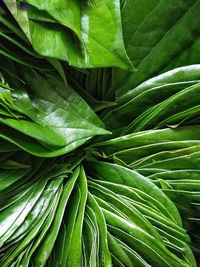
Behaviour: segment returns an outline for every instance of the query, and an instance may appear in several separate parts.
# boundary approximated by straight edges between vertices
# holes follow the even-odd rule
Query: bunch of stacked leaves
[[[0,267],[82,267],[135,267],[198,267],[200,252],[199,228],[200,224],[200,38],[200,2],[194,0],[144,1],[134,0],[60,0],[52,1],[28,0],[24,1],[4,0],[0,6]]]

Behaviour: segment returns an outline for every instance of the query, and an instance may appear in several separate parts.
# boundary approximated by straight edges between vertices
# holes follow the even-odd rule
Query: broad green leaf
[[[199,145],[199,140],[200,128],[197,124],[196,126],[190,126],[180,127],[175,129],[169,128],[158,130],[149,130],[122,136],[117,138],[111,139],[107,141],[98,143],[93,146],[100,152],[102,151],[106,156],[111,156],[117,153],[129,153],[133,152],[130,156],[136,158],[141,155],[148,155],[148,150],[151,154],[151,152],[162,151],[164,149],[159,145],[166,145],[166,148],[171,145],[172,148],[177,146],[177,148],[182,144],[184,148],[184,146]],[[134,154],[134,149],[138,152]],[[154,149],[155,146],[156,151]]]
[[[166,126],[171,124],[176,125],[186,122],[198,116],[199,112],[198,107],[198,99],[197,101],[200,74],[199,65],[192,65],[175,69],[157,76],[144,82],[131,90],[118,99],[118,107],[109,112],[104,118],[104,121],[108,124],[110,128],[114,129],[118,128],[120,132],[127,133],[131,133],[134,131],[138,131]],[[192,97],[193,93],[196,97]],[[184,95],[187,95],[184,99]],[[187,97],[191,94],[191,97]],[[151,122],[155,124],[149,124]]]
[[[196,44],[196,52],[199,48],[199,43],[195,41],[199,39],[200,20],[197,18],[200,11],[200,5],[199,1],[192,0],[176,1],[170,0],[164,1],[156,0],[149,2],[148,0],[138,1],[129,0],[124,2],[122,9],[122,22],[124,34],[125,47],[132,62],[138,70],[136,73],[132,74],[116,71],[114,77],[114,88],[118,90],[118,94],[122,95],[135,86],[147,79],[161,72],[169,65],[173,62],[173,67],[178,67],[187,64],[192,64],[199,63],[198,53],[190,60],[186,60],[182,62],[178,59],[186,53],[188,54],[193,51],[194,43]]]
[[[51,22],[47,22],[37,19],[37,12],[33,18],[34,9],[27,7],[27,12],[22,14],[26,17],[26,22],[22,23],[19,23],[22,28],[25,27],[24,31],[28,27],[30,35],[30,40],[33,47],[39,54],[46,57],[50,57],[68,61],[70,65],[73,65],[80,68],[85,68],[102,67],[106,66],[111,67],[113,66],[129,70],[133,70],[133,67],[126,53],[123,42],[122,33],[120,11],[120,0],[111,1],[107,0],[102,1],[86,2],[73,1],[71,0],[66,2],[62,1],[57,1],[54,3],[48,1],[44,3],[41,1],[29,0],[31,1],[24,1],[33,5],[40,10],[43,10],[52,16],[55,21]],[[10,11],[15,17],[18,22],[19,16],[16,15],[16,2],[14,7],[10,5],[9,1],[3,1],[6,3]],[[19,6],[17,9],[21,12]]]
[[[200,2],[193,0],[151,0],[112,0],[92,1],[66,0],[47,1],[35,0],[3,0],[0,5],[0,267],[27,267],[31,266],[60,267],[109,267],[114,266],[127,267],[197,267],[200,243],[198,234],[200,213],[200,144],[199,133],[200,113],[199,94],[200,88],[199,43],[200,23],[199,16]],[[133,72],[133,66],[137,66],[137,72]]]
[[[158,264],[164,266],[189,266],[188,264],[166,250],[165,246],[160,243],[155,239],[149,235],[145,232],[141,232],[140,228],[120,217],[104,209],[103,210],[107,222],[109,225],[108,229],[112,233],[118,237],[139,253],[141,253],[144,258],[151,264]]]
[[[91,190],[93,194],[101,197],[101,199],[103,199],[108,203],[115,203],[115,208],[120,211],[133,222],[138,225],[143,229],[150,233],[153,237],[154,236],[159,239],[160,237],[158,236],[156,231],[152,227],[147,220],[145,220],[138,211],[138,210],[133,207],[125,200],[118,195],[114,193],[108,189],[100,186],[100,185],[95,186],[95,184],[94,182],[90,182],[89,185],[91,185]]]
[[[29,94],[24,90],[15,89],[14,91],[2,88],[2,93],[8,93],[11,104],[7,105],[14,112],[21,114],[24,118],[20,119],[5,117],[6,116],[0,118],[1,123],[14,129],[15,131],[10,132],[10,138],[12,142],[22,147],[26,146],[25,150],[29,151],[34,154],[39,155],[40,153],[34,151],[34,144],[36,140],[37,142],[36,146],[40,145],[43,151],[46,150],[47,157],[49,149],[49,156],[64,154],[83,144],[93,136],[97,134],[104,134],[108,133],[107,131],[102,129],[102,124],[100,120],[85,102],[71,88],[66,86],[60,79],[56,78],[46,80],[35,72],[32,72],[32,76],[27,73],[23,73],[24,78],[27,83],[28,88],[31,88],[32,92],[31,93],[35,98],[34,100],[30,98]],[[15,136],[19,130],[19,135],[27,135],[29,140],[33,139],[33,152],[31,147],[27,148],[28,144],[21,144],[27,139],[18,140]],[[42,90],[38,88],[38,82],[42,86]],[[5,139],[9,139],[8,135]],[[5,137],[2,133],[2,138]],[[41,151],[41,156],[44,155]]]
[[[175,207],[171,202],[162,192],[158,190],[158,188],[153,186],[146,178],[140,175],[136,172],[120,166],[113,164],[102,162],[91,161],[88,165],[89,165],[91,172],[93,176],[91,176],[101,180],[114,181],[118,183],[127,185],[133,187],[135,187],[147,193],[161,202],[168,210],[168,216],[172,218],[175,222],[177,222],[181,225],[181,221],[178,213]]]

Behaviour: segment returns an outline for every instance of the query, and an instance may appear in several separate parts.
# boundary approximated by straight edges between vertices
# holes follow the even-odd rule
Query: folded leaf
[[[13,4],[5,0],[7,6],[24,31],[28,36],[33,47],[40,55],[68,61],[69,64],[80,68],[109,67],[113,66],[133,71],[133,67],[126,53],[123,42],[121,25],[120,8],[120,0],[111,1],[107,0],[90,2],[76,1],[71,0],[66,2],[60,1],[53,3],[50,1],[41,2],[43,1],[28,0],[24,2],[37,7],[40,12],[27,5],[27,10],[21,11],[19,6],[15,0]],[[51,21],[40,19],[47,14],[54,19]],[[22,24],[19,14],[23,14],[24,20]]]

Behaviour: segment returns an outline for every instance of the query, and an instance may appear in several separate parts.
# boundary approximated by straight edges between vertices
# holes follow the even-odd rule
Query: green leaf
[[[172,70],[157,76],[144,82],[131,90],[118,99],[118,107],[109,112],[104,118],[104,120],[111,129],[117,129],[124,134],[133,132],[162,127],[171,124],[182,124],[187,122],[198,116],[199,112],[198,107],[198,93],[200,73],[199,65],[191,65]]]
[[[35,261],[34,261],[36,265],[44,265],[50,255],[51,252],[53,247],[58,233],[65,209],[66,206],[69,198],[72,191],[77,178],[78,178],[79,171],[80,170],[76,169],[73,174],[64,185],[63,190],[54,219],[52,224],[48,232],[46,237],[37,249],[37,251],[34,257],[35,257]]]
[[[169,71],[171,62],[173,62],[173,67],[177,67],[192,64],[199,63],[198,53],[189,60],[188,59],[182,62],[178,59],[185,53],[189,54],[193,49],[194,43],[198,40],[200,31],[200,22],[198,18],[198,15],[200,11],[200,5],[199,1],[192,0],[178,1],[174,2],[173,0],[163,1],[156,0],[149,2],[148,0],[140,1],[127,0],[124,3],[122,10],[122,20],[125,44],[128,54],[132,62],[136,67],[139,70],[133,74],[131,74],[120,71],[115,71],[114,87],[118,92],[119,96],[123,94],[145,80],[161,72],[169,65]],[[196,43],[196,52],[199,48],[199,43]]]
[[[85,174],[83,168],[81,168],[78,183],[78,188],[80,189],[81,195],[78,213],[75,226],[74,227],[71,242],[67,261],[67,265],[72,266],[82,266],[82,231],[84,214],[87,197],[87,183]]]
[[[135,187],[145,192],[156,199],[161,203],[162,203],[164,207],[167,207],[168,211],[168,216],[170,217],[181,225],[181,221],[178,213],[175,207],[167,197],[163,194],[162,193],[158,188],[153,186],[146,178],[140,175],[136,172],[123,167],[117,165],[104,162],[96,162],[90,161],[89,164],[90,170],[93,176],[94,177],[101,180],[114,181],[118,183],[127,185],[133,187]]]
[[[69,152],[84,143],[96,134],[104,134],[108,133],[107,131],[102,129],[102,124],[100,120],[85,102],[71,88],[66,86],[58,77],[53,77],[47,80],[33,71],[31,75],[27,73],[22,73],[27,84],[27,87],[31,88],[31,94],[34,95],[34,100],[30,98],[29,94],[24,90],[15,89],[15,91],[2,88],[2,92],[9,92],[9,97],[13,103],[9,104],[10,108],[18,111],[23,116],[22,119],[10,118],[5,116],[0,118],[2,124],[12,128],[15,130],[7,136],[1,135],[4,139],[10,139],[16,144],[33,154],[39,156],[53,156],[63,154]],[[27,142],[23,137],[18,142],[17,131],[18,131],[20,136],[28,136]],[[38,83],[40,83],[42,90],[38,88]],[[34,146],[35,140],[37,141],[35,149]],[[28,143],[33,143],[32,147]]]
[[[123,69],[132,70],[134,69],[125,51],[123,42],[121,25],[120,8],[120,1],[118,0],[112,1],[106,0],[99,2],[98,1],[88,2],[71,1],[64,2],[60,0],[53,3],[50,1],[44,2],[31,0],[26,2],[51,15],[54,19],[53,23],[49,22],[45,22],[38,18],[38,14],[31,8],[26,12],[24,16],[28,17],[28,21],[19,24],[23,28],[29,26],[30,38],[31,43],[36,51],[41,55],[68,61],[70,65],[73,65],[80,68],[85,68],[102,67],[106,66],[110,67],[115,66]],[[18,21],[20,17],[15,15],[16,13],[15,8],[9,5],[9,1],[5,1],[10,11]],[[20,13],[20,7],[16,7],[18,8]],[[42,17],[42,12],[39,13]]]

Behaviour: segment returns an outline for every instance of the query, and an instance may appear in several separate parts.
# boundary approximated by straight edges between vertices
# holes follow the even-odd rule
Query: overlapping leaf
[[[99,134],[105,134],[108,132],[102,129],[102,124],[98,118],[84,101],[69,86],[67,87],[58,77],[54,76],[44,78],[33,70],[29,70],[29,73],[22,69],[21,76],[25,84],[21,83],[21,88],[12,89],[5,84],[1,84],[1,115],[0,119],[1,123],[1,137],[6,139],[33,154],[39,156],[54,156],[66,153],[74,149],[87,141],[93,136]],[[9,129],[13,129],[11,132]],[[12,77],[11,82],[12,85]]]
[[[104,215],[108,226],[108,231],[111,236],[108,240],[110,241],[112,254],[115,262],[120,262],[125,266],[141,266],[145,265],[172,266],[186,266],[188,264],[195,267],[195,262],[189,248],[185,243],[188,239],[183,230],[178,230],[180,219],[176,209],[170,201],[160,190],[144,177],[135,172],[120,166],[102,162],[90,162],[89,165],[93,179],[89,180],[89,189],[92,193],[102,209]],[[127,249],[130,249],[130,253],[127,253]],[[123,253],[119,252],[120,247]],[[175,257],[176,254],[181,258]],[[175,253],[171,254],[170,250]]]
[[[119,67],[125,69],[134,70],[124,48],[121,25],[120,8],[120,0],[111,1],[107,0],[101,1],[76,1],[72,0],[68,1],[39,1],[31,0],[24,1],[25,7],[18,1],[14,1],[10,2],[5,0],[7,6],[26,34],[34,48],[41,55],[68,61],[70,65],[73,65],[80,68],[87,68],[113,66]]]
[[[166,70],[186,65],[199,63],[199,51],[200,47],[199,43],[200,25],[199,15],[200,9],[200,5],[199,1],[191,0],[176,1],[170,0],[164,1],[156,0],[149,2],[148,0],[138,1],[126,0],[128,1],[123,1],[122,10],[122,22],[123,26],[125,47],[131,60],[138,70],[138,71],[132,74],[123,72],[117,70],[114,76],[113,83],[114,88],[118,91],[118,95],[121,95],[125,93],[142,82]]]
[[[134,88],[117,100],[120,105],[105,116],[105,120],[111,128],[121,130],[123,134],[156,128],[162,128],[171,125],[178,125],[182,123],[187,123],[200,115],[199,108],[200,65],[193,65],[175,69],[148,80]]]
[[[111,159],[118,164],[125,166],[138,172],[148,178],[165,192],[176,204],[184,219],[184,223],[192,237],[197,250],[199,241],[196,237],[195,229],[198,227],[198,222],[200,215],[199,205],[200,203],[200,167],[199,163],[200,149],[200,141],[199,137],[200,131],[200,126],[189,126],[175,129],[151,130],[132,134],[104,142],[100,143],[97,147],[100,155],[102,155]]]
[[[200,240],[198,234],[200,211],[200,168],[199,161],[200,153],[199,122],[200,68],[198,64],[172,70],[147,81],[153,75],[175,67],[199,62],[199,16],[200,7],[198,1],[119,1],[74,1],[6,0],[1,2],[0,17],[0,265],[4,267],[24,267],[35,266],[64,267],[69,266],[102,267],[120,266],[193,267],[197,266],[194,256],[198,257]],[[127,70],[133,70],[133,65],[137,66],[138,72],[132,73],[121,70],[100,67],[116,67]],[[114,134],[110,135],[99,118],[103,118],[106,127]],[[74,67],[95,69],[81,70]],[[96,135],[106,135],[97,139]],[[116,94],[121,95],[116,100]]]

